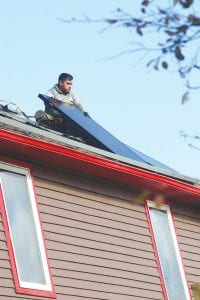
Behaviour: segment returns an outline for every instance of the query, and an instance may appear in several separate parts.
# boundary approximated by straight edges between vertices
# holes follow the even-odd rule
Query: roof
[[[105,180],[111,184],[122,184],[128,188],[139,192],[146,190],[150,192],[151,195],[160,194],[172,201],[178,201],[189,204],[200,205],[200,180],[182,175],[177,172],[154,166],[97,148],[81,142],[73,138],[65,137],[60,133],[52,131],[48,129],[42,128],[29,119],[9,112],[0,111],[0,152],[2,160],[15,163],[15,159],[20,160],[23,158],[24,161],[40,164],[61,170],[78,174],[78,176],[87,176],[101,180]]]
[[[94,154],[96,156],[100,156],[132,166],[146,170],[156,173],[161,174],[187,182],[196,185],[200,185],[200,181],[199,179],[186,176],[179,173],[170,168],[169,168],[148,156],[124,144],[119,141],[118,142],[125,146],[132,151],[135,155],[135,159],[118,154],[92,146],[86,143],[81,142],[80,139],[72,136],[66,136],[61,133],[38,125],[37,122],[33,121],[22,113],[14,113],[8,110],[4,110],[0,109],[0,129],[6,129],[27,136],[55,143],[61,145],[69,147],[73,149],[77,149],[81,151]],[[111,138],[114,137],[110,134]],[[90,120],[94,123],[92,119]]]

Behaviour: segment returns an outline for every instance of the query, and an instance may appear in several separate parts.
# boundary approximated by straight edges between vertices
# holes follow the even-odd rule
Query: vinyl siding
[[[174,208],[175,218],[175,222],[176,230],[180,246],[182,256],[187,278],[190,283],[200,282],[200,209],[197,207],[194,208],[190,207],[183,207],[175,205]]]
[[[160,283],[149,234],[144,208],[133,204],[134,193],[116,185],[100,182],[94,179],[88,179],[49,171],[44,177],[44,171],[38,168],[35,172],[36,189],[46,237],[48,250],[52,265],[54,278],[58,295],[73,296],[92,299],[163,299]]]
[[[134,300],[162,300],[163,296],[146,217],[144,206],[134,204],[135,197],[133,190],[108,182],[101,181],[96,178],[86,178],[39,166],[34,166],[33,172],[38,203],[47,247],[50,264],[58,300],[68,299],[73,300]],[[183,208],[179,205],[174,207],[176,228],[186,272],[189,282],[200,281],[200,225],[199,211],[191,208]],[[42,299],[38,297],[16,294],[14,287],[3,227],[0,217],[0,299],[4,300],[25,299]]]

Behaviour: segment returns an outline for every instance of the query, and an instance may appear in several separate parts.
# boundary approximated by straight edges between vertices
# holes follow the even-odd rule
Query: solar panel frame
[[[128,146],[120,141],[90,117],[86,115],[80,110],[74,106],[60,101],[53,101],[52,103],[52,98],[42,94],[37,95],[46,105],[51,106],[55,110],[67,121],[72,123],[74,127],[80,135],[80,137],[83,137],[88,143],[92,145],[111,152],[140,162],[170,170],[172,169],[146,155],[145,155],[134,149]]]

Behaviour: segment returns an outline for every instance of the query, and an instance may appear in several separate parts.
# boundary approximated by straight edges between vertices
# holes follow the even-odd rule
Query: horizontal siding
[[[105,295],[106,298],[110,297],[110,295],[117,296],[126,297],[135,296],[147,298],[149,297],[149,291],[144,285],[140,288],[134,286],[122,285],[112,284],[104,282],[105,283],[101,283],[97,281],[93,281],[82,279],[78,279],[68,278],[66,284],[66,280],[62,277],[57,277],[56,284],[63,288],[63,292],[65,292],[65,287],[71,288],[75,288],[78,287],[81,291],[85,292],[95,290],[96,295],[103,296]],[[152,299],[160,299],[160,295],[161,294],[156,291],[151,291],[151,295]]]
[[[115,272],[122,270],[123,271],[130,272],[134,272],[142,274],[147,274],[145,275],[151,274],[151,276],[156,276],[158,271],[154,268],[148,266],[136,264],[126,263],[120,261],[116,261],[112,260],[111,255],[109,259],[94,257],[84,255],[74,254],[70,253],[68,260],[65,258],[64,260],[65,254],[65,252],[60,252],[54,253],[53,254],[51,250],[50,253],[56,257],[56,262],[60,267],[64,267],[68,265],[68,262],[72,262],[76,263],[81,264],[84,262],[85,268],[90,268],[90,266],[94,266],[112,269],[113,270],[115,270]]]
[[[37,197],[53,278],[55,283],[58,300],[68,299],[73,300],[133,300],[164,300],[147,222],[144,207],[134,203],[136,197],[134,191],[121,186],[89,178],[78,177],[74,175],[34,166],[33,172],[35,181]],[[182,257],[187,277],[190,282],[200,281],[200,211],[196,209],[174,205],[174,219]],[[3,227],[0,218],[0,279],[0,300],[27,299],[38,300],[38,297],[20,295],[15,292]]]
[[[77,178],[73,176],[56,174],[38,169],[35,173],[36,192],[50,263],[54,281],[56,285],[57,299],[87,300],[98,299],[116,299],[121,300],[138,299],[163,299],[158,275],[145,215],[144,209],[133,204],[134,195],[133,191],[127,191],[119,187],[111,186],[106,183],[99,183],[82,178]],[[1,267],[0,298],[7,299],[38,299],[38,297],[30,296],[16,295],[8,255],[3,228],[0,222],[1,258]]]
[[[146,219],[144,208],[133,204],[135,192],[119,187],[111,186],[104,182],[98,183],[89,179],[78,178],[67,175],[45,173],[38,169],[35,173],[36,190],[50,259],[59,300],[60,295],[65,295],[69,297],[78,297],[94,299],[117,299],[121,300],[138,299],[163,299],[160,282]]]
[[[67,229],[69,230],[69,235],[78,237],[80,236],[85,238],[91,240],[101,241],[107,243],[130,247],[133,249],[142,249],[145,242],[145,236],[141,236],[137,234],[132,234],[118,230],[110,228],[106,229],[106,226],[102,227],[97,225],[93,225],[86,223],[82,224],[81,222],[75,221],[73,222],[65,217],[63,221],[61,217],[53,216],[49,216],[48,213],[46,216],[42,216],[46,227],[45,227],[47,231],[51,231],[51,228],[53,224],[52,232],[58,231],[62,234],[65,234]],[[147,243],[144,249],[147,251],[151,251],[151,246],[149,237],[147,237]],[[61,220],[64,224],[60,224]],[[78,227],[73,227],[74,224]],[[112,233],[113,230],[113,235]]]
[[[93,192],[95,196],[99,196],[99,200],[106,203],[108,202],[106,201],[113,198],[123,200],[131,200],[133,197],[133,190],[126,188],[122,185],[113,183],[112,182],[102,181],[101,179],[82,177],[77,175],[69,174],[49,168],[48,170],[44,167],[34,166],[33,172],[34,171],[35,178],[38,178],[40,182],[38,183],[43,187],[49,187],[50,191],[54,186],[56,191],[64,192],[65,194],[67,184],[69,194],[73,194],[77,192],[81,194],[83,193],[88,195],[88,198],[90,198]],[[121,205],[128,208],[129,204],[121,203]],[[103,192],[104,197],[101,196]]]
[[[71,235],[70,234],[70,230],[67,236],[61,234],[57,235],[57,232],[52,232],[52,229],[50,232],[46,231],[46,239],[50,241],[54,241],[56,244],[60,246],[59,243],[64,246],[65,244],[78,246],[81,252],[85,249],[97,249],[103,251],[120,254],[122,255],[133,256],[144,258],[155,260],[154,259],[153,253],[149,252],[148,251],[146,257],[145,254],[145,247],[143,252],[141,249],[133,249],[130,247],[119,245],[113,244],[112,242],[114,241],[109,241],[109,243],[103,243],[100,241],[88,239],[86,235],[86,237],[79,237],[81,236],[75,237]],[[140,244],[140,246],[142,245],[144,244]],[[64,240],[67,239],[66,241]],[[135,242],[134,245],[135,247]]]
[[[198,207],[192,208],[194,207],[186,207],[178,205],[174,205],[173,209],[174,213],[174,218],[178,240],[183,261],[184,267],[186,274],[189,283],[200,282],[200,210]]]
[[[128,263],[133,264],[135,264],[135,257],[137,257],[137,263],[138,265],[142,264],[154,268],[155,264],[153,262],[152,264],[152,259],[144,257],[139,257],[141,251],[137,251],[137,253],[134,249],[134,253],[129,255],[119,252],[115,252],[111,250],[116,248],[114,247],[110,248],[109,246],[107,250],[103,250],[96,247],[97,248],[92,248],[89,243],[84,245],[86,246],[82,246],[75,244],[71,244],[63,242],[65,241],[60,242],[50,241],[49,239],[48,246],[49,244],[49,249],[54,250],[59,252],[62,247],[62,251],[73,254],[75,253],[79,255],[82,255],[84,249],[84,255],[86,255],[95,258],[99,258],[110,259],[110,255],[112,254],[112,261],[116,261]]]
[[[94,191],[89,192],[86,190],[81,190],[76,188],[63,186],[62,185],[42,180],[38,182],[37,189],[38,194],[42,196],[45,189],[45,195],[50,201],[59,200],[61,201],[60,204],[62,208],[62,201],[65,206],[69,204],[71,205],[71,209],[75,206],[88,209],[90,208],[95,209],[100,212],[105,212],[103,213],[111,212],[116,214],[120,216],[128,216],[132,218],[134,212],[134,218],[139,221],[141,221],[141,217],[145,214],[143,208],[138,206],[136,210],[134,205],[130,205],[130,201],[126,201],[130,198],[134,201],[135,197],[133,191],[131,197],[127,197],[127,199],[119,198],[115,198],[114,196],[104,195],[95,194]],[[115,204],[113,207],[113,200],[115,200]],[[63,199],[63,194],[65,195]]]
[[[127,230],[127,225],[136,225],[138,230],[141,228],[139,227],[146,228],[146,222],[143,218],[144,214],[138,213],[138,216],[136,211],[132,210],[130,211],[124,210],[124,215],[122,211],[121,214],[117,211],[113,210],[109,210],[110,206],[103,205],[102,203],[93,203],[93,201],[89,201],[88,206],[83,205],[84,199],[78,204],[74,203],[77,199],[78,195],[76,196],[69,196],[69,203],[66,195],[63,202],[63,194],[54,191],[47,193],[45,189],[40,188],[38,191],[38,196],[39,194],[41,199],[40,204],[45,203],[45,198],[43,201],[42,196],[48,197],[49,214],[53,209],[53,215],[55,215],[54,208],[60,209],[61,210],[58,215],[62,217],[62,210],[66,210],[70,212],[80,213],[83,215],[85,214],[90,217],[87,222],[94,223],[92,217],[98,217],[99,222],[102,219],[107,221],[108,225],[112,220],[117,221],[119,229],[123,229]],[[148,235],[148,230],[146,229],[146,235]],[[131,229],[133,230],[136,228],[134,227]],[[111,222],[111,227],[113,227],[112,224]],[[99,205],[99,210],[98,208]]]
[[[101,233],[105,233],[105,227],[107,235],[118,236],[120,237],[123,232],[123,237],[129,239],[133,239],[133,235],[136,235],[136,240],[144,242],[145,239],[150,244],[150,240],[147,228],[137,226],[137,227],[130,223],[125,218],[124,222],[118,221],[116,215],[114,220],[113,218],[113,214],[108,217],[103,218],[103,214],[99,216],[93,216],[90,212],[86,213],[82,212],[81,210],[76,212],[71,210],[67,210],[68,214],[66,217],[66,211],[62,208],[58,208],[54,206],[48,206],[48,213],[47,220],[49,224],[53,223],[58,224],[69,227],[74,227],[88,230],[97,232]],[[41,209],[40,210],[45,213],[46,209],[46,205],[40,204]]]

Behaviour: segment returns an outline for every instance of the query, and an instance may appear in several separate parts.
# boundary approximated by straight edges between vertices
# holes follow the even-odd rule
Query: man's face
[[[58,85],[60,90],[63,92],[69,92],[71,90],[72,84],[72,80],[61,80]]]

